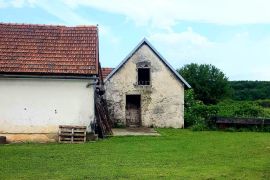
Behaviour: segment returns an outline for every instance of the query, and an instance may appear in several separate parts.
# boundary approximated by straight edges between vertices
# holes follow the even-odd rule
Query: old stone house
[[[184,128],[184,88],[190,88],[190,86],[169,64],[151,44],[148,40],[143,39],[117,67],[106,77],[105,82],[106,97],[109,108],[110,116],[116,124],[131,127],[145,126],[148,127],[163,127]]]
[[[12,24],[1,23],[0,26],[0,136],[6,136],[8,141],[19,141],[30,140],[45,141],[57,139],[58,125],[72,125],[87,126],[89,131],[91,130],[89,126],[94,120],[95,116],[94,109],[94,97],[95,85],[98,73],[98,30],[96,26],[73,27],[40,25]]]

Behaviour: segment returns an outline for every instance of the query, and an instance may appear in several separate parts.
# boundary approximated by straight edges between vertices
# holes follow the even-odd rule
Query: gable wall
[[[142,126],[167,127],[181,128],[184,124],[184,85],[179,82],[174,75],[168,68],[156,55],[148,46],[144,44],[135,53],[110,79],[105,82],[106,96],[108,103],[111,116],[115,122],[120,122],[124,125],[126,123],[125,116],[125,99],[127,94],[141,94],[141,114]],[[142,59],[143,57],[151,62],[151,88],[145,88],[135,85],[137,78],[136,63]]]

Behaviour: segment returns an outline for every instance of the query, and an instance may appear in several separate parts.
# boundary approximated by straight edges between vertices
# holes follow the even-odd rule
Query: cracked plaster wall
[[[125,113],[126,95],[131,94],[141,94],[141,120],[142,126],[151,127],[149,126],[160,127],[165,127],[182,128],[184,125],[184,86],[169,69],[149,47],[144,44],[132,56],[110,79],[105,82],[106,94],[110,114],[114,122],[121,122],[124,126],[126,122],[125,117]],[[136,64],[143,59],[151,62],[151,87],[144,87],[136,85],[137,79],[137,75]]]

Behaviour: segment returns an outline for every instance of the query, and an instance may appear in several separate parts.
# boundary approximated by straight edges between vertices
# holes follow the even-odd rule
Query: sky
[[[116,67],[145,36],[151,43],[175,69],[180,68],[187,64],[193,63],[206,64],[212,64],[225,73],[229,80],[270,80],[270,0],[171,0],[0,0],[0,22],[16,23],[46,24],[71,26],[84,25],[98,25],[99,29],[100,49],[100,59],[102,67]]]

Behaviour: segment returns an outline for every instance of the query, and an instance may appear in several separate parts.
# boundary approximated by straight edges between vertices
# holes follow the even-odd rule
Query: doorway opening
[[[126,95],[126,126],[129,127],[137,127],[141,126],[141,96],[139,95]]]

